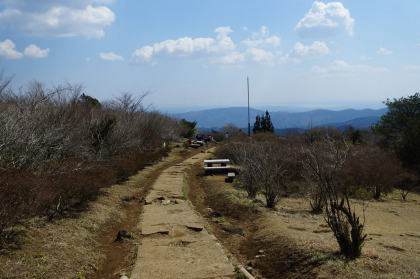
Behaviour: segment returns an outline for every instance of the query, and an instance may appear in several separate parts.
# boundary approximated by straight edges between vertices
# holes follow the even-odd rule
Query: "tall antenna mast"
[[[249,100],[249,78],[247,75],[247,80],[248,96],[248,136],[250,137],[251,132],[250,129],[250,115]]]

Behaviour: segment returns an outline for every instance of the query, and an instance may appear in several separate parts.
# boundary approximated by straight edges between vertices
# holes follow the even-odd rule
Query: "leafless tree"
[[[9,77],[5,76],[5,71],[4,69],[0,71],[0,103],[4,101],[3,96],[3,94],[10,90],[9,85],[10,87],[11,80],[12,82],[13,77]]]
[[[226,123],[223,127],[222,125],[221,131],[224,133],[226,133],[226,132],[230,135],[236,134],[240,129],[235,125],[230,123]]]
[[[264,195],[266,199],[267,207],[274,208],[279,201],[283,193],[285,193],[286,185],[291,172],[289,167],[290,159],[291,159],[289,150],[284,143],[277,141],[262,142],[250,140],[246,143],[235,146],[233,152],[237,162],[241,167],[241,173],[239,178],[242,183],[242,187],[246,190],[250,198],[254,198],[259,191]]]
[[[146,109],[142,103],[146,93],[137,98],[127,92],[113,101],[102,104],[95,98],[85,95],[83,85],[66,83],[56,86],[48,87],[36,80],[15,92],[10,87],[11,78],[5,77],[3,70],[0,74],[0,243],[6,228],[13,226],[23,219],[38,215],[48,216],[51,221],[57,215],[79,204],[83,204],[97,194],[100,188],[123,180],[151,161],[164,156],[166,150],[160,149],[164,140],[176,139],[180,131],[180,121]],[[160,152],[148,152],[157,150]]]
[[[248,196],[253,199],[255,198],[259,190],[259,185],[257,182],[257,178],[255,174],[256,167],[257,163],[256,159],[258,150],[254,148],[255,144],[253,141],[249,142],[249,141],[245,143],[231,144],[231,151],[234,155],[233,159],[235,163],[241,166],[241,170],[239,178],[243,189],[247,192]]]
[[[317,214],[323,212],[325,205],[325,194],[323,191],[323,187],[318,186],[318,183],[312,182],[306,182],[308,183],[303,183],[299,184],[300,188],[300,192],[305,200],[308,202],[311,208],[313,213]]]
[[[143,101],[150,93],[150,91],[145,92],[136,97],[131,93],[127,91],[124,92],[122,92],[120,96],[115,97],[110,103],[113,109],[121,112],[126,115],[130,115],[131,116],[137,113],[140,113],[146,110],[143,106]]]
[[[341,141],[335,141],[326,137],[323,141],[319,141],[302,147],[302,152],[304,155],[303,165],[306,171],[305,174],[310,183],[316,183],[325,194],[325,202],[326,222],[332,230],[340,248],[340,252],[347,257],[353,259],[360,256],[362,245],[367,235],[363,232],[364,222],[362,224],[351,205],[346,184],[341,182],[340,172],[343,165],[346,160],[349,149],[347,145]]]

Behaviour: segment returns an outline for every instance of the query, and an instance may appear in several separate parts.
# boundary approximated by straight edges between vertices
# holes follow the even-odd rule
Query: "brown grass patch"
[[[353,261],[348,261],[338,253],[339,249],[332,232],[326,223],[323,214],[311,214],[311,209],[302,197],[294,196],[281,199],[276,210],[267,210],[259,204],[247,199],[243,191],[234,188],[235,184],[224,183],[225,175],[203,176],[201,166],[193,166],[189,174],[189,190],[188,195],[196,209],[204,216],[208,214],[208,208],[219,211],[223,214],[223,219],[230,224],[244,229],[245,236],[241,237],[220,231],[217,220],[208,219],[210,229],[221,242],[234,256],[239,263],[252,265],[253,270],[267,278],[418,278],[420,271],[418,261],[420,253],[419,233],[420,229],[420,195],[411,192],[404,203],[398,192],[393,192],[380,201],[370,200],[364,213],[366,226],[367,240],[363,248],[361,257]],[[363,218],[363,202],[353,201],[356,212]],[[265,200],[260,195],[256,199]]]
[[[121,273],[129,272],[131,262],[136,252],[136,236],[135,229],[140,211],[140,200],[142,195],[147,188],[159,173],[159,169],[177,162],[184,157],[189,156],[189,153],[180,148],[175,148],[170,156],[165,158],[160,162],[144,169],[124,183],[102,189],[100,194],[96,200],[90,203],[84,211],[58,218],[52,222],[48,222],[43,218],[35,218],[23,223],[16,227],[17,232],[13,244],[6,249],[0,250],[0,278],[92,278],[95,274],[101,278],[114,278]],[[133,233],[134,239],[114,242],[119,229],[126,229]],[[122,201],[125,196],[135,196],[139,199],[130,202]]]

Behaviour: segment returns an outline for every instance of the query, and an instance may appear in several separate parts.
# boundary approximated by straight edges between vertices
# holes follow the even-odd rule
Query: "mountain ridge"
[[[331,125],[336,127],[345,126],[352,126],[360,129],[367,128],[377,122],[388,110],[387,108],[377,109],[350,109],[336,111],[325,109],[317,109],[304,112],[295,112],[269,111],[273,125],[277,129],[286,129],[290,128],[307,129],[310,127]],[[221,128],[227,124],[231,124],[240,127],[248,127],[248,107],[228,107],[226,108],[218,108],[180,113],[173,113],[168,115],[180,119],[185,119],[188,121],[197,121],[197,127],[202,128]],[[252,127],[257,115],[262,115],[266,111],[250,108],[250,121]]]

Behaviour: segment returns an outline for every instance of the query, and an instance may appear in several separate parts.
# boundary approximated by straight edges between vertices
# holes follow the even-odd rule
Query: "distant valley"
[[[305,130],[312,126],[332,126],[344,129],[350,126],[360,129],[368,128],[378,121],[383,114],[387,113],[388,108],[383,108],[378,110],[370,109],[364,109],[360,110],[352,109],[348,109],[337,111],[322,109],[313,110],[304,112],[275,112],[269,111],[272,121],[277,133],[282,134],[285,129]],[[197,127],[206,130],[212,129],[217,130],[228,123],[244,129],[248,126],[248,107],[233,107],[229,108],[221,108],[204,110],[182,113],[175,113],[170,115],[180,119],[184,118],[189,121],[197,121]],[[257,115],[263,115],[265,111],[250,108],[250,115],[251,129]]]

